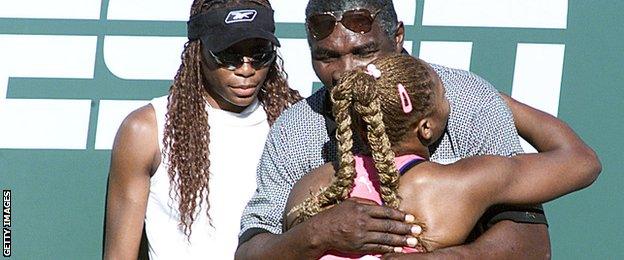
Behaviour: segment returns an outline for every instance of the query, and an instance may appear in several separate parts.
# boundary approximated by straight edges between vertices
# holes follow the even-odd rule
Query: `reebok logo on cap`
[[[227,24],[241,22],[250,22],[254,20],[257,14],[257,10],[236,10],[228,13],[225,22]]]

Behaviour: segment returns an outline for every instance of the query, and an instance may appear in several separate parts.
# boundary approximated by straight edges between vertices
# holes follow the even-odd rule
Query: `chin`
[[[252,104],[253,102],[257,97],[257,95],[252,95],[254,96],[246,97],[235,97],[231,99],[230,98],[230,103],[236,106],[241,107],[246,107]]]

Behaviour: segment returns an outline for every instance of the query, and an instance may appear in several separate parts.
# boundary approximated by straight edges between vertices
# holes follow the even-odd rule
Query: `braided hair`
[[[433,113],[435,100],[435,78],[431,70],[425,62],[410,56],[398,54],[381,58],[372,62],[381,72],[381,76],[377,79],[361,70],[350,71],[340,79],[339,83],[331,91],[332,106],[337,125],[336,136],[338,144],[339,160],[338,169],[335,173],[332,183],[317,194],[307,199],[298,206],[299,211],[294,223],[302,222],[321,211],[346,199],[353,188],[355,176],[355,166],[353,152],[353,129],[365,129],[366,139],[371,151],[375,166],[379,175],[381,200],[387,205],[396,209],[400,203],[400,199],[397,193],[400,175],[394,162],[395,154],[392,148],[405,139],[412,126],[421,119]],[[403,111],[401,97],[397,90],[397,84],[402,84],[405,88],[411,101],[413,109],[407,113]],[[365,126],[359,126],[363,122]]]

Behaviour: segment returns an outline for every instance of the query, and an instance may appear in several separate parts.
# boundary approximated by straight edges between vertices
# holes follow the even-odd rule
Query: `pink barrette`
[[[366,68],[366,74],[370,75],[376,79],[379,79],[381,76],[381,71],[373,64],[368,64]]]
[[[401,101],[401,103],[404,113],[406,113],[406,114],[411,112],[413,108],[412,105],[411,100],[407,91],[403,85],[399,83],[397,86],[397,87]]]

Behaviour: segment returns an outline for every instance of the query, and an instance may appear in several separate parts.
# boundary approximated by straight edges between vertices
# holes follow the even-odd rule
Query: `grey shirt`
[[[268,137],[257,171],[257,190],[244,211],[242,217],[239,243],[244,242],[256,234],[266,232],[277,234],[282,233],[282,218],[285,205],[291,189],[302,176],[325,163],[336,159],[336,144],[335,137],[328,134],[332,127],[333,121],[327,117],[326,89],[323,88],[308,98],[292,106],[274,123]],[[431,65],[441,78],[451,107],[451,112],[446,131],[440,143],[431,156],[431,160],[440,163],[451,163],[465,157],[485,154],[511,156],[522,152],[518,136],[510,109],[506,105],[495,88],[489,83],[471,72],[449,68],[437,65]]]

